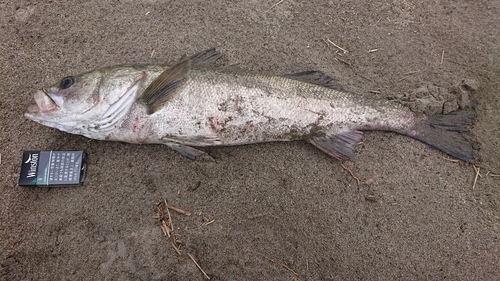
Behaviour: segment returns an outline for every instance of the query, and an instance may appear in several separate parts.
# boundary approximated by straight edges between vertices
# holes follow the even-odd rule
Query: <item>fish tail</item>
[[[441,114],[433,115],[418,123],[408,131],[402,133],[432,146],[454,157],[468,162],[475,160],[473,153],[472,145],[470,141],[463,136],[462,131],[468,131],[469,128],[475,120],[474,115],[474,111],[471,109],[463,109],[445,115]]]

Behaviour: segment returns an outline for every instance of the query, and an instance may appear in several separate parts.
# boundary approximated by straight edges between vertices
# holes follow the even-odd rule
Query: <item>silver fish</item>
[[[452,156],[467,161],[474,160],[471,144],[458,132],[466,129],[474,121],[470,110],[463,110],[447,115],[427,116],[415,113],[393,101],[372,99],[341,91],[329,77],[320,72],[312,71],[279,76],[272,76],[248,73],[234,67],[215,67],[214,63],[221,56],[214,48],[179,61],[174,66],[158,65],[127,65],[104,68],[74,76],[66,77],[53,86],[37,91],[34,95],[36,104],[29,107],[26,117],[41,124],[74,134],[79,134],[93,139],[145,144],[165,144],[188,158],[193,159],[206,153],[193,147],[240,145],[264,142],[306,140],[326,153],[338,159],[350,159],[354,156],[355,146],[362,136],[362,130],[381,130],[397,132],[424,142]]]

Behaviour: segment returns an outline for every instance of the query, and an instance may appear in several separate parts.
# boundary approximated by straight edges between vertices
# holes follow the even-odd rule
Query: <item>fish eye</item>
[[[68,77],[63,78],[60,83],[59,87],[62,89],[66,89],[70,87],[74,84],[74,78],[72,76],[68,76]]]

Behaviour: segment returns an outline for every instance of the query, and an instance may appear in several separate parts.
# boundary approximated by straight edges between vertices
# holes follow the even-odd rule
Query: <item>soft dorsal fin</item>
[[[189,59],[180,62],[172,67],[167,69],[158,76],[146,89],[140,98],[140,101],[146,105],[148,110],[148,114],[152,114],[156,111],[169,100],[173,93],[182,86],[187,79],[187,75],[189,72],[191,64],[191,60]]]
[[[333,78],[324,74],[323,72],[317,71],[306,71],[302,72],[289,74],[280,75],[284,77],[300,81],[302,82],[314,84],[341,91],[344,91],[343,87],[335,82]]]

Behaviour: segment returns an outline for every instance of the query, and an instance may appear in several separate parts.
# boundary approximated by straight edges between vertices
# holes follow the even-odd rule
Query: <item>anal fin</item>
[[[354,157],[355,147],[357,143],[358,143],[362,136],[362,132],[354,130],[353,131],[349,131],[338,134],[327,135],[319,137],[313,137],[308,139],[309,142],[324,152],[335,158],[340,160],[351,159]]]

